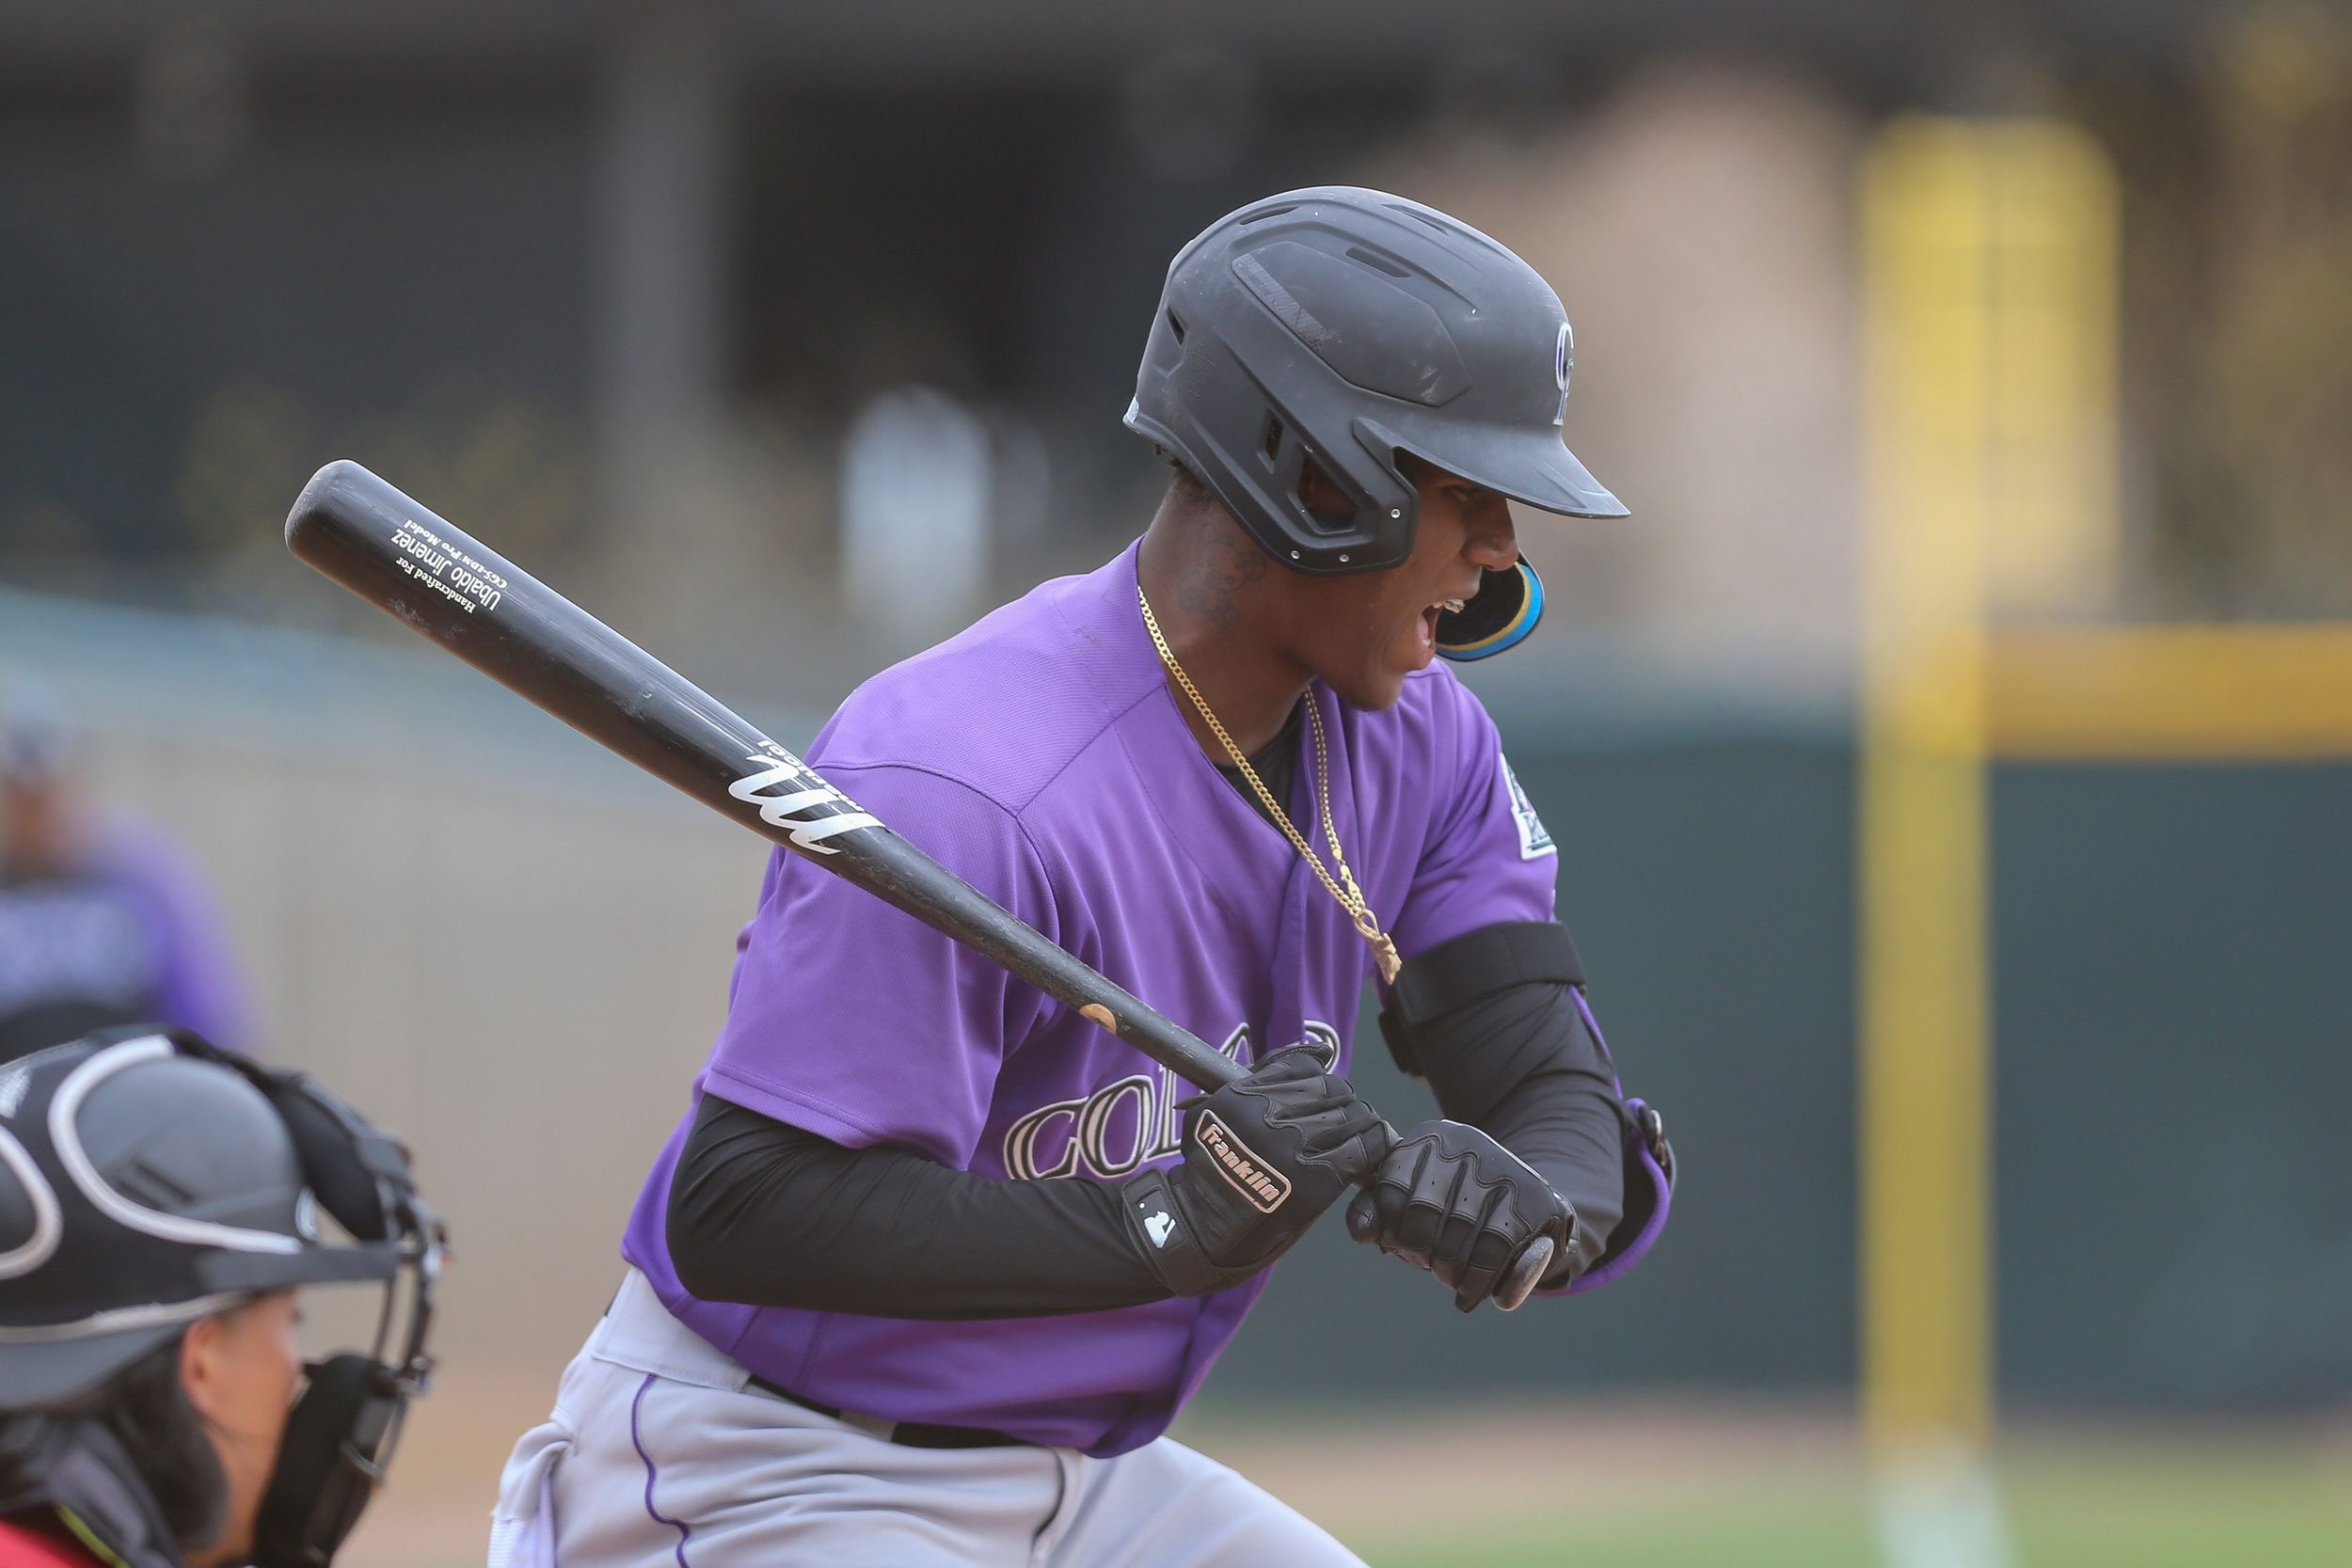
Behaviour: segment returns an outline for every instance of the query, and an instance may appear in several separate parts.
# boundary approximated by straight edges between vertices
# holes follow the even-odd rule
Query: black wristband
[[[1127,1181],[1120,1190],[1122,1210],[1136,1251],[1174,1296],[1201,1295],[1232,1281],[1209,1261],[1175,1194],[1169,1169],[1148,1169]]]

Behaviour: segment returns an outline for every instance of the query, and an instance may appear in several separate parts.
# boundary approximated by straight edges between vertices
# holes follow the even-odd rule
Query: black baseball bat
[[[341,460],[322,467],[304,487],[286,520],[286,544],[298,559],[564,722],[690,797],[858,886],[990,958],[1202,1088],[1218,1088],[1246,1069],[1030,927],[850,800],[794,754],[593,616],[354,461]],[[1516,1307],[1549,1266],[1553,1244],[1541,1237],[1523,1251],[1494,1297]]]

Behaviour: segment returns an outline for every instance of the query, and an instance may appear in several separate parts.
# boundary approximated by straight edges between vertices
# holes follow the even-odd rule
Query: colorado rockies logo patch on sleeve
[[[1554,842],[1507,761],[1498,753],[1518,837],[1520,858],[1524,861],[1556,853]]]

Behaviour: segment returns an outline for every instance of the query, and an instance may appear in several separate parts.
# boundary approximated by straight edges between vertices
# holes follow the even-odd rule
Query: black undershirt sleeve
[[[1580,1275],[1599,1258],[1625,1211],[1623,1130],[1613,1075],[1577,1006],[1573,987],[1562,981],[1523,980],[1414,1024],[1413,1042],[1418,1063],[1446,1117],[1479,1127],[1533,1167],[1575,1209],[1579,1221],[1574,1269]]]
[[[1045,1316],[1114,1308],[1165,1299],[1169,1292],[1130,1244],[1114,1188],[1087,1180],[994,1180],[884,1146],[852,1149],[706,1092],[672,1180],[667,1213],[667,1246],[682,1284],[704,1300],[935,1321]]]
[[[850,1149],[706,1091],[673,1179],[667,1209],[668,1251],[682,1284],[702,1300],[933,1321],[1049,1316],[1109,1309],[1166,1299],[1169,1292],[1132,1246],[1114,1187],[1086,1180],[993,1180],[885,1146]],[[1415,1025],[1416,1051],[1444,1115],[1480,1127],[1537,1170],[1579,1212],[1578,1271],[1598,1256],[1625,1204],[1613,1081],[1565,984],[1526,980]],[[1299,709],[1252,761],[1277,800],[1287,800],[1295,757]],[[1263,814],[1255,795],[1231,768],[1221,770]]]

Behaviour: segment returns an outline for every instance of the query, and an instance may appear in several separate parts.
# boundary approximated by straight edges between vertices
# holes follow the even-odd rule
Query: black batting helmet
[[[1172,261],[1125,423],[1177,457],[1278,561],[1301,571],[1327,574],[1392,567],[1409,555],[1415,535],[1417,493],[1397,467],[1400,451],[1544,511],[1584,517],[1625,516],[1627,510],[1565,448],[1562,433],[1572,362],[1572,332],[1556,293],[1523,260],[1483,233],[1426,206],[1371,189],[1340,186],[1296,190],[1256,201],[1218,219]],[[1346,511],[1311,511],[1300,499],[1300,474],[1310,457],[1347,498]]]

